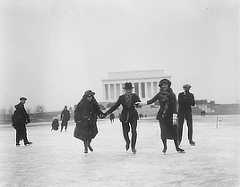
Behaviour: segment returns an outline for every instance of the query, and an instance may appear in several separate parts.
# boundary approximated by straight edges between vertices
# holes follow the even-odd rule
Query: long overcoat
[[[99,105],[95,99],[94,97],[91,102],[84,98],[79,102],[74,112],[74,119],[76,123],[76,126],[74,130],[74,137],[75,137],[84,141],[94,139],[98,132],[97,123],[97,117],[101,114],[103,115],[102,111],[100,109]]]
[[[12,120],[13,126],[16,130],[16,133],[18,137],[20,140],[25,138],[26,136],[26,124],[30,122],[30,120],[29,116],[26,111],[23,104],[21,103],[19,103],[19,104],[15,106],[16,111],[15,109],[13,116],[12,115]]]
[[[161,132],[161,138],[164,139],[177,139],[177,125],[176,127],[173,123],[173,116],[174,112],[176,115],[177,111],[176,105],[177,107],[176,97],[172,90],[170,88],[168,92],[166,92],[160,91],[159,93],[155,95],[152,99],[147,101],[147,104],[151,104],[157,101],[159,101],[160,107],[156,119],[159,120]]]

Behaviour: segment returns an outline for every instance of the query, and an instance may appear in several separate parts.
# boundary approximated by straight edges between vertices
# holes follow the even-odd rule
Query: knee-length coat
[[[173,123],[173,116],[174,112],[176,115],[177,111],[176,105],[177,107],[176,97],[171,88],[170,87],[169,91],[161,91],[150,100],[147,101],[147,104],[151,104],[157,101],[159,101],[160,107],[156,119],[159,120],[161,132],[161,138],[164,139],[177,139],[177,126],[174,126]]]
[[[74,130],[74,137],[75,137],[84,141],[84,140],[88,140],[92,139],[97,135],[98,131],[96,121],[97,123],[97,117],[101,114],[103,115],[102,111],[100,109],[99,105],[95,99],[94,97],[91,102],[84,98],[79,102],[74,112],[74,119],[76,123],[76,126]]]
[[[21,103],[20,103],[14,107],[16,108],[16,109],[12,117],[12,120],[13,126],[16,130],[16,132],[17,136],[20,140],[25,138],[27,136],[26,131],[26,124],[29,123],[30,123],[30,119],[28,114],[25,109],[23,104]]]
[[[141,101],[138,95],[134,93],[130,93],[132,94],[124,94],[120,96],[119,97],[117,101],[106,113],[107,115],[112,113],[115,109],[116,110],[121,104],[123,108],[121,113],[120,116],[120,120],[122,123],[126,123],[134,121],[139,119],[138,114],[138,113],[135,107],[136,103],[141,102]]]

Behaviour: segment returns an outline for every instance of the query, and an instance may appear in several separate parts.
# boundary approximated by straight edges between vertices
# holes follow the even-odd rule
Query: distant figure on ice
[[[26,129],[26,124],[31,122],[29,116],[26,111],[24,107],[25,101],[26,103],[27,98],[23,97],[20,98],[20,103],[14,107],[17,109],[15,110],[13,115],[12,118],[13,126],[16,130],[16,146],[20,146],[20,140],[23,140],[25,146],[32,144],[32,142],[28,141]]]
[[[206,114],[206,113],[203,109],[201,112],[201,116],[205,116]]]
[[[195,143],[192,138],[193,134],[192,119],[192,111],[191,107],[195,105],[194,95],[189,91],[191,87],[191,85],[187,84],[183,86],[184,92],[179,93],[178,98],[178,106],[179,104],[178,111],[178,120],[179,126],[178,130],[179,140],[179,144],[180,144],[182,139],[182,135],[183,129],[184,120],[185,118],[187,122],[188,132],[188,138],[190,145],[195,146]]]
[[[135,109],[135,105],[139,102],[141,102],[139,97],[137,94],[133,93],[132,94],[133,87],[131,83],[130,82],[126,82],[124,87],[122,88],[125,90],[125,94],[124,94],[120,96],[119,97],[117,101],[105,114],[106,115],[108,115],[118,108],[121,104],[123,107],[123,109],[120,116],[120,120],[122,123],[123,135],[126,142],[126,152],[129,148],[130,144],[130,140],[128,134],[130,130],[130,125],[131,127],[132,136],[131,141],[131,148],[133,153],[135,154],[136,152],[135,143],[136,145],[137,133],[137,120],[139,119],[137,110]]]
[[[58,117],[54,117],[52,123],[52,127],[51,132],[53,130],[57,131],[59,127],[59,122]]]
[[[177,105],[176,101],[176,97],[171,88],[171,82],[167,79],[163,79],[159,82],[160,92],[156,95],[152,98],[153,99],[147,101],[147,104],[151,104],[157,101],[159,101],[160,107],[159,111],[157,115],[157,120],[159,120],[161,132],[161,137],[164,147],[162,151],[164,153],[166,153],[167,149],[167,139],[173,139],[175,144],[176,151],[183,154],[184,150],[180,148],[179,147],[177,137],[177,126],[174,122],[175,119],[176,121],[177,115],[177,111],[176,107]]]
[[[76,123],[76,126],[74,130],[74,137],[75,137],[83,141],[84,145],[84,153],[88,153],[88,148],[90,151],[94,151],[90,144],[92,140],[96,136],[98,132],[97,125],[97,117],[103,118],[104,114],[103,113],[100,109],[100,107],[98,103],[94,97],[95,93],[90,90],[87,90],[84,94],[81,100],[76,107],[74,113],[74,119]]]
[[[65,132],[67,129],[68,122],[70,119],[70,113],[68,109],[67,110],[67,106],[65,106],[64,109],[61,114],[61,122],[62,120],[61,127],[61,133],[64,127],[65,127]]]
[[[114,123],[115,116],[114,113],[111,113],[110,116],[110,122],[113,123]]]

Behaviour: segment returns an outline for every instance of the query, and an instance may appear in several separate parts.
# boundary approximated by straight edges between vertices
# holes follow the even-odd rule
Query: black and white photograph
[[[115,0],[0,0],[0,157],[0,187],[166,187],[240,187],[240,182],[240,23],[240,1],[232,0]]]

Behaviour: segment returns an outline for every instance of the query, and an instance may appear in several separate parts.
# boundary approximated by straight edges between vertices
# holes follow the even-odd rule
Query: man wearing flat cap
[[[135,154],[136,152],[135,146],[137,137],[137,120],[139,119],[137,110],[135,109],[135,105],[140,102],[141,102],[139,96],[135,93],[132,92],[134,87],[133,87],[131,82],[126,82],[123,88],[125,90],[125,94],[124,94],[120,96],[119,97],[117,101],[105,114],[105,115],[109,115],[121,105],[122,105],[123,109],[120,115],[120,120],[122,123],[123,134],[126,144],[126,152],[129,148],[130,144],[129,134],[131,128],[132,137],[131,138],[131,148],[133,153]]]
[[[194,146],[195,144],[195,143],[192,138],[193,134],[192,117],[192,111],[191,107],[195,105],[194,95],[189,91],[192,85],[186,84],[184,85],[183,86],[184,92],[179,93],[178,98],[178,132],[179,144],[181,143],[182,137],[183,128],[184,120],[186,120],[188,129],[188,138],[190,145]]]
[[[26,124],[29,123],[30,123],[29,115],[27,113],[24,107],[25,101],[26,103],[27,98],[23,97],[20,98],[20,103],[15,106],[16,110],[14,112],[13,117],[12,115],[13,126],[16,130],[16,146],[19,146],[20,144],[20,140],[23,140],[25,146],[28,145],[32,144],[32,142],[28,141],[26,129]]]

